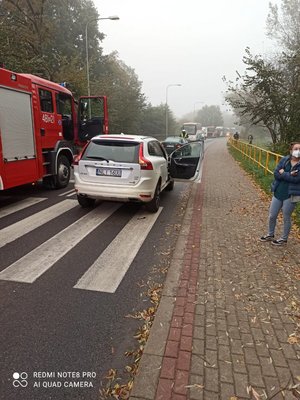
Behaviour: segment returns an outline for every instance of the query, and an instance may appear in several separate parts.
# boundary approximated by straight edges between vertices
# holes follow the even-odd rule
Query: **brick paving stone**
[[[238,339],[233,339],[231,343],[231,350],[233,354],[242,354],[243,356],[244,352],[243,347],[244,347],[242,341]]]
[[[245,360],[246,364],[250,364],[259,365],[259,360],[257,356],[257,354],[255,348],[249,348],[245,347],[244,350]]]
[[[181,335],[180,346],[180,350],[187,351],[193,352],[192,351],[193,345],[193,341],[192,337],[182,336]]]
[[[161,370],[160,377],[163,378],[170,379],[174,379],[175,377],[175,373],[176,361],[178,361],[174,358],[164,357]]]
[[[204,340],[200,339],[193,339],[193,346],[192,351],[194,354],[203,355],[204,355],[204,352],[205,344]]]
[[[171,327],[176,327],[174,328],[178,327],[176,328],[180,327],[181,329],[183,322],[183,318],[181,317],[173,316],[171,322]]]
[[[275,366],[283,367],[287,367],[288,366],[285,358],[284,355],[283,351],[279,350],[270,349],[270,355],[272,359]]]
[[[181,337],[181,329],[179,328],[170,328],[168,339],[168,340],[173,341],[180,341]]]
[[[213,350],[217,350],[217,338],[215,336],[211,336],[207,335],[205,339],[207,349]]]
[[[193,337],[197,339],[203,339],[205,338],[204,327],[202,327],[196,326],[194,329]]]
[[[193,334],[193,325],[191,324],[184,324],[182,330],[182,335],[185,336],[191,336],[192,338]]]
[[[218,370],[215,368],[210,368],[206,367],[204,370],[204,377],[205,377],[204,381],[205,387],[205,391],[219,392],[218,377]]]
[[[248,376],[245,374],[234,373],[234,377],[235,391],[237,397],[240,398],[238,397],[250,398],[249,394],[247,392],[247,388],[249,385],[249,383]]]
[[[191,400],[203,400],[204,396],[204,389],[203,380],[203,376],[195,375],[190,375],[190,379],[188,391],[188,398]]]
[[[234,382],[232,369],[230,364],[223,361],[219,361],[218,364],[220,381],[223,382],[232,383]]]
[[[195,326],[204,326],[205,324],[205,320],[202,314],[195,314],[194,321]]]
[[[220,399],[219,394],[219,393],[212,392],[208,391],[205,391],[204,394],[204,400],[218,400]]]
[[[283,388],[278,381],[278,379],[274,377],[264,377],[266,385],[265,386],[265,390],[268,396],[272,396],[276,393],[282,388]],[[282,399],[282,396],[281,397]]]
[[[187,394],[187,388],[189,381],[189,373],[186,371],[177,370],[173,390],[175,393],[185,395]]]
[[[247,371],[245,363],[244,357],[240,355],[232,355],[232,361],[233,369],[235,372],[239,372],[242,373],[247,374]]]
[[[204,362],[203,357],[200,356],[196,354],[192,354],[191,363],[191,373],[196,375],[203,376],[204,374]]]
[[[261,388],[264,388],[264,382],[262,376],[262,371],[260,367],[261,366],[253,365],[247,365],[247,369],[249,374],[249,381],[252,386],[254,386],[254,385]]]
[[[220,388],[220,400],[228,400],[233,397],[235,396],[235,390],[234,385],[226,383],[221,383]]]
[[[220,345],[219,343],[218,348],[218,359],[222,361],[232,362],[231,361],[231,354],[230,347],[228,346]]]
[[[208,366],[211,367],[216,366],[217,362],[217,355],[218,357],[217,351],[213,350],[209,350],[206,346],[205,351],[205,359]]]
[[[178,354],[179,346],[179,342],[175,341],[172,341],[168,340],[166,346],[165,353],[165,357],[170,357],[177,358]]]
[[[171,380],[165,379],[159,379],[158,386],[156,394],[155,400],[171,400],[172,390],[173,384],[175,383]]]
[[[256,342],[255,344],[255,348],[258,356],[266,357],[270,357],[270,354],[269,349],[266,344],[265,342]]]
[[[292,376],[291,375],[291,371],[287,368],[280,367],[276,367],[275,371],[276,370],[280,386],[281,387],[286,387],[290,381]]]
[[[276,372],[271,358],[269,357],[259,357],[260,365],[262,369],[262,372],[263,376],[269,376],[274,377],[276,376]]]
[[[185,395],[181,395],[174,393],[172,395],[172,400],[186,400],[186,396]]]
[[[180,370],[190,371],[191,357],[191,352],[183,351],[179,351],[179,353],[177,361],[177,368]]]
[[[194,318],[194,314],[192,313],[185,312],[184,315],[184,324],[193,324]]]
[[[298,377],[300,376],[300,360],[288,359],[287,358],[288,365],[291,372],[291,374],[294,378],[295,380],[299,381]]]

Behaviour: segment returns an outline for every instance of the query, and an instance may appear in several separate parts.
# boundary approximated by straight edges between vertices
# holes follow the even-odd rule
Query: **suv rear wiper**
[[[108,163],[110,162],[108,161],[112,161],[114,160],[110,160],[103,157],[97,156],[86,156],[86,158],[93,159],[95,159],[105,161]]]

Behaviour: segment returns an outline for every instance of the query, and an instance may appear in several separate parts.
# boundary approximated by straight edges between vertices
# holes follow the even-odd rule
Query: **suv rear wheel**
[[[152,200],[145,205],[147,210],[152,213],[156,213],[159,209],[160,203],[160,183],[159,181],[156,187],[154,195]]]
[[[86,208],[90,208],[94,206],[96,200],[88,197],[78,195],[77,197],[78,203],[79,203],[81,207]]]

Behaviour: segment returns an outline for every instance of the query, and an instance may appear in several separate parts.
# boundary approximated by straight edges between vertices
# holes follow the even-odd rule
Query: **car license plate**
[[[96,175],[99,176],[106,176],[117,177],[121,177],[122,175],[122,171],[121,169],[105,168],[96,168]]]

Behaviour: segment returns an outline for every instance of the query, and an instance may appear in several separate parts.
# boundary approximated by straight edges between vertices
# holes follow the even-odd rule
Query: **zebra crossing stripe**
[[[127,271],[160,214],[162,206],[157,213],[151,214],[141,211],[136,214],[122,230],[94,263],[81,278],[73,288],[102,292],[114,293],[117,289]]]
[[[74,189],[70,189],[72,190],[69,190],[60,194],[59,193],[59,197],[65,196],[72,192],[74,192]]]
[[[47,199],[45,198],[31,197],[33,198],[28,198],[21,201],[16,204],[12,204],[1,208],[0,213],[0,218],[4,217],[13,213],[21,210],[45,200]]]
[[[0,273],[0,279],[25,283],[32,283],[50,268],[56,262],[61,258],[83,239],[87,235],[102,223],[120,207],[120,204],[112,203],[104,203],[81,218],[41,245],[12,264]]]
[[[54,205],[33,215],[11,225],[1,230],[1,237],[0,248],[9,243],[13,241],[27,233],[39,227],[45,223],[64,213],[79,204],[76,200],[70,200],[68,199]]]

